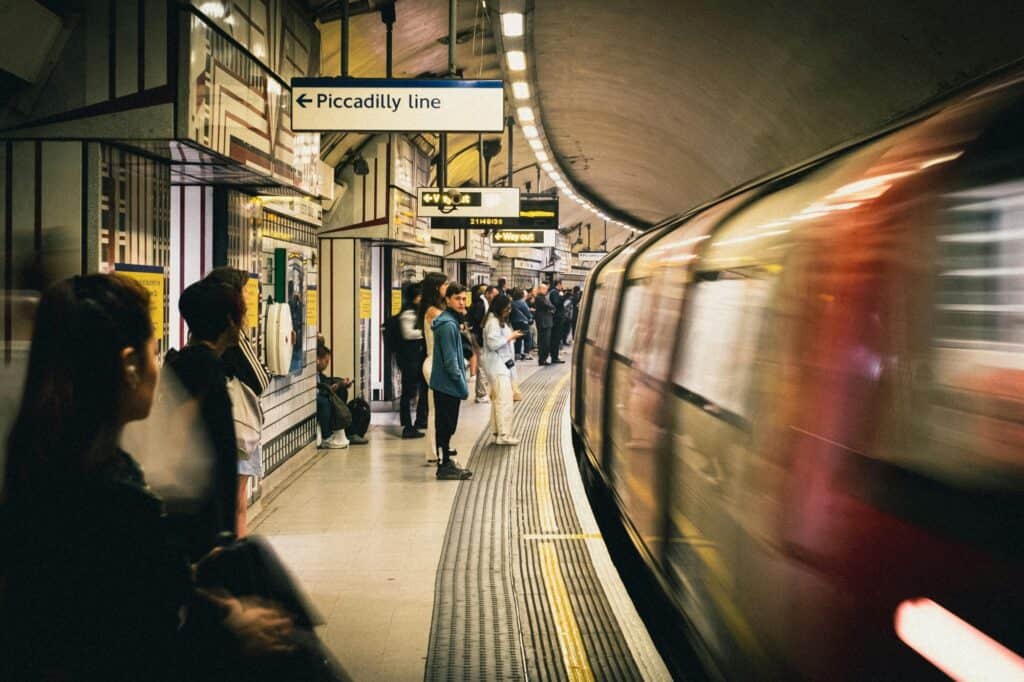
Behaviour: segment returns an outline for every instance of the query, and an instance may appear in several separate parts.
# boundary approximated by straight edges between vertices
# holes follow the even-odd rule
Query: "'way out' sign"
[[[382,132],[499,132],[503,130],[504,120],[503,86],[501,80],[417,80],[334,78],[293,78],[292,83],[292,130],[299,132],[339,131]]]

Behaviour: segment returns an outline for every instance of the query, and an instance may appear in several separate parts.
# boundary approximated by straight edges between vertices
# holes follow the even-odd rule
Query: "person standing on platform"
[[[229,382],[229,393],[232,397],[232,410],[236,428],[236,444],[239,449],[238,470],[238,492],[236,504],[236,533],[239,538],[247,536],[247,513],[250,482],[254,485],[263,475],[261,443],[263,416],[259,398],[270,382],[270,377],[243,328],[239,334],[238,345],[227,349],[220,358]],[[212,270],[204,279],[227,284],[235,288],[244,303],[244,289],[249,279],[248,273],[229,267],[219,267]],[[241,398],[240,404],[236,404],[235,395]],[[237,385],[231,386],[230,381],[238,381]]]
[[[497,294],[504,295],[508,296],[509,294],[507,287],[507,280],[504,278],[498,278],[496,286]]]
[[[182,514],[172,519],[172,524],[182,535],[192,561],[198,560],[225,538],[236,533],[236,510],[238,490],[238,462],[235,428],[227,382],[221,359],[226,350],[237,345],[245,311],[244,300],[233,286],[216,281],[202,280],[187,287],[179,297],[179,309],[189,329],[188,344],[180,351],[167,351],[164,366],[173,373],[190,397],[197,402],[198,410],[213,451],[213,489],[200,504],[197,513]]]
[[[565,314],[563,284],[559,279],[553,282],[552,289],[547,297],[553,307],[553,326],[550,338],[550,348],[549,353],[552,364],[559,364],[563,362],[559,357],[559,353],[563,342],[563,338],[565,327]]]
[[[447,278],[443,273],[434,272],[426,274],[421,287],[421,299],[418,307],[416,328],[423,331],[426,357],[423,362],[423,375],[429,389],[430,385],[433,365],[434,339],[432,323],[446,308],[445,295],[448,286]],[[435,427],[436,419],[428,419],[426,438],[426,462],[432,463],[437,461],[436,435]],[[433,390],[428,390],[428,413],[436,414],[435,396]]]
[[[403,428],[402,439],[423,438],[424,434],[418,429],[426,429],[429,415],[426,383],[423,374],[423,361],[425,357],[424,338],[423,331],[416,328],[416,311],[421,299],[421,285],[417,283],[408,283],[403,290],[403,307],[399,317],[400,330],[402,339],[396,354],[402,378],[402,384],[400,404],[400,415]],[[417,402],[415,425],[412,420],[411,404],[414,397]]]
[[[521,333],[521,337],[515,340],[515,360],[525,360],[529,357],[524,351],[526,342],[529,336],[529,328],[532,317],[522,289],[513,288],[511,298],[512,297],[510,323],[513,329]]]
[[[450,449],[451,439],[457,428],[461,401],[467,399],[469,394],[462,337],[460,331],[460,317],[466,313],[466,288],[457,283],[450,283],[447,288],[445,297],[446,309],[436,317],[431,324],[434,340],[430,386],[433,393],[438,465],[436,475],[439,480],[464,480],[473,476],[471,471],[458,467],[452,459],[455,453]]]
[[[512,344],[522,339],[522,332],[513,329],[509,321],[512,311],[511,301],[504,295],[498,295],[493,299],[484,327],[484,351],[483,362],[491,382],[491,431],[497,445],[518,445],[520,441],[512,433],[514,393],[513,388],[513,376],[515,365]]]
[[[475,403],[486,403],[490,392],[489,381],[489,376],[482,362],[483,348],[483,325],[492,300],[498,295],[498,289],[492,285],[481,285],[477,288],[481,294],[473,301],[466,320],[470,330],[477,369],[475,387]]]
[[[557,357],[557,349],[553,349],[551,341],[553,335],[554,317],[554,307],[548,299],[546,285],[542,284],[537,287],[537,292],[534,300],[535,316],[538,332],[538,365],[544,366],[550,364],[549,357],[553,362]]]

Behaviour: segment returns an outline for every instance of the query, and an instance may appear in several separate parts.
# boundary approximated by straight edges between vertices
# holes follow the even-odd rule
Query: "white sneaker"
[[[501,436],[496,439],[495,444],[505,446],[514,446],[520,444],[520,439],[516,437],[512,436]]]
[[[485,396],[486,397],[477,397],[475,400],[476,403],[488,403],[489,399]]]
[[[333,433],[330,438],[329,438],[321,444],[321,447],[332,449],[344,449],[349,447],[349,442],[343,430],[340,430]]]

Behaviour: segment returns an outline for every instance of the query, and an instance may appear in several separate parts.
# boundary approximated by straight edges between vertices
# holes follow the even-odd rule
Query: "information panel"
[[[292,129],[297,132],[346,131],[375,132],[501,132],[504,128],[504,90],[501,80],[480,80],[368,79],[319,77],[319,78],[292,78]]]
[[[454,213],[444,217],[431,217],[431,229],[485,229],[489,228],[535,230],[557,230],[559,221],[558,198],[547,195],[533,195],[521,194],[519,201],[519,215],[514,217],[494,216],[479,217],[479,216],[468,217]]]
[[[521,211],[520,193],[518,188],[448,188],[441,190],[435,187],[422,187],[417,189],[417,216],[422,217],[509,217],[514,218],[519,216]]]
[[[508,230],[501,229],[494,231],[491,235],[491,243],[493,247],[508,246],[526,246],[530,247],[541,246],[554,246],[554,240],[553,238],[555,233],[547,230]]]

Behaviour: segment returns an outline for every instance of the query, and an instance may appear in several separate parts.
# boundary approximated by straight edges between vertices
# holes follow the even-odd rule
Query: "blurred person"
[[[400,330],[402,340],[396,352],[402,379],[400,406],[400,416],[403,429],[402,437],[407,439],[414,438],[421,438],[426,435],[418,429],[426,429],[429,414],[426,382],[423,376],[423,363],[425,356],[424,338],[423,331],[416,328],[416,312],[422,297],[420,283],[408,283],[403,289],[403,306],[399,316]],[[412,419],[411,402],[416,398],[416,418],[414,423]]]
[[[504,278],[498,278],[496,286],[497,294],[503,295],[507,295],[507,280]]]
[[[539,336],[536,323],[535,314],[535,305],[536,287],[531,287],[525,291],[524,302],[525,300],[529,313],[530,321],[526,336],[524,339],[524,353],[527,357],[524,359],[531,360],[535,359],[533,354],[536,349],[536,342]]]
[[[447,277],[443,273],[433,272],[426,275],[421,286],[421,299],[417,309],[417,321],[416,328],[423,332],[424,340],[425,358],[423,362],[423,375],[428,387],[428,413],[435,413],[435,419],[427,419],[426,448],[426,460],[428,464],[438,461],[438,452],[436,442],[436,409],[434,392],[431,387],[431,378],[433,366],[434,338],[432,323],[447,307],[445,296],[448,285]]]
[[[481,284],[473,287],[471,305],[466,316],[467,326],[471,334],[472,351],[475,357],[471,369],[471,375],[475,375],[475,403],[487,402],[489,391],[489,383],[486,370],[481,362],[483,350],[483,325],[490,303],[497,294],[497,288],[491,285]]]
[[[462,335],[459,330],[460,316],[466,314],[466,288],[457,283],[450,283],[446,289],[445,297],[446,309],[434,318],[431,327],[434,339],[430,385],[434,395],[434,408],[438,465],[436,475],[439,480],[464,480],[472,477],[472,472],[457,466],[453,459],[455,454],[450,447],[451,439],[457,428],[461,401],[467,399],[469,395]]]
[[[493,300],[485,323],[483,363],[487,366],[487,372],[491,380],[491,431],[497,445],[518,445],[520,441],[512,434],[513,418],[513,376],[515,365],[512,344],[522,338],[523,333],[513,329],[510,323],[512,308],[510,299],[504,295],[498,295]]]
[[[159,375],[147,292],[134,281],[115,275],[87,275],[64,280],[46,290],[40,302],[21,407],[8,442],[10,457],[4,476],[5,502],[0,533],[5,553],[0,583],[0,678],[12,680],[138,680],[227,679],[229,671],[247,679],[259,679],[257,673],[273,655],[288,655],[293,628],[289,617],[277,609],[195,589],[192,569],[163,522],[161,500],[150,491],[139,465],[118,444],[124,424],[149,415]]]
[[[236,428],[236,445],[239,449],[238,458],[238,491],[236,503],[236,533],[239,538],[247,536],[247,513],[249,492],[263,475],[261,439],[262,435],[263,415],[259,398],[270,382],[270,376],[243,328],[239,333],[238,344],[225,350],[220,359],[229,382],[229,394],[232,399],[232,410]],[[218,267],[209,272],[205,279],[228,284],[236,289],[245,307],[244,289],[249,279],[248,273],[229,267]],[[243,309],[242,317],[244,321],[247,311]]]
[[[347,393],[343,393],[351,383],[351,379],[345,378],[328,377],[325,373],[330,364],[332,352],[324,343],[318,341],[317,350],[317,418],[321,434],[321,447],[329,449],[344,449],[349,447],[350,440],[345,430],[347,426],[340,428],[332,428],[337,422],[351,424],[352,416],[346,404]]]
[[[551,340],[553,335],[554,319],[554,307],[549,300],[547,294],[547,287],[544,283],[538,286],[534,301],[534,317],[538,331],[537,345],[538,349],[538,365],[543,366],[550,364],[549,357],[553,362],[557,357],[557,348],[553,350]]]
[[[181,351],[169,350],[165,358],[165,370],[171,372],[197,406],[199,415],[212,448],[213,490],[200,501],[198,510],[174,515],[174,520],[190,550],[193,560],[205,555],[213,546],[236,534],[236,511],[238,491],[238,462],[235,427],[226,378],[221,359],[227,349],[237,345],[245,310],[244,299],[233,286],[212,280],[202,280],[187,287],[179,297],[179,309],[189,329],[188,343]]]

